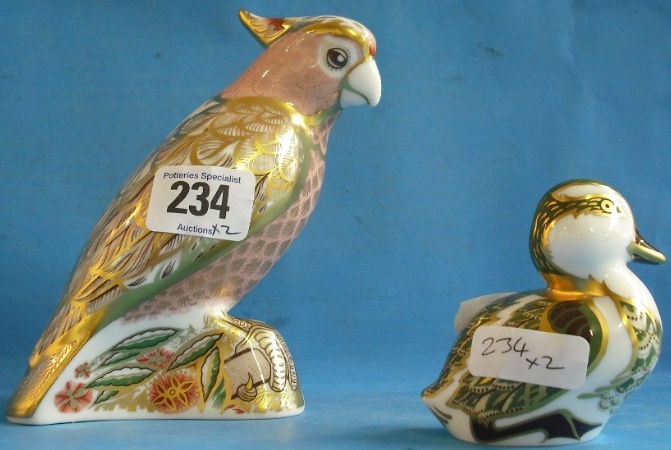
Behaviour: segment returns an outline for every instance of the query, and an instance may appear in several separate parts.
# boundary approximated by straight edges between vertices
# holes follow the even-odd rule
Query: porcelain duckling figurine
[[[96,225],[77,264],[56,313],[35,346],[25,376],[11,398],[7,412],[9,421],[31,424],[134,418],[263,418],[298,414],[303,410],[303,399],[290,353],[280,335],[265,323],[228,317],[227,311],[261,280],[299,234],[315,206],[322,183],[329,132],[344,107],[378,103],[382,86],[375,61],[376,41],[370,31],[358,22],[335,16],[264,18],[241,10],[240,20],[266,49],[238,79],[187,117],[130,177]]]
[[[530,248],[534,264],[548,284],[544,290],[480,297],[465,305],[455,325],[462,328],[437,381],[423,391],[423,400],[454,437],[469,442],[516,446],[556,445],[584,442],[596,437],[618,406],[646,379],[658,360],[662,335],[662,325],[657,307],[649,291],[626,265],[629,260],[662,263],[666,258],[640,237],[630,207],[622,196],[610,187],[594,181],[576,180],[557,185],[543,197],[536,211],[530,235]]]

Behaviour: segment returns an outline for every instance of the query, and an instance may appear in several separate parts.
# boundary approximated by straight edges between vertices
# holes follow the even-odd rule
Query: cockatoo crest
[[[299,30],[321,34],[327,33],[351,39],[359,44],[364,53],[364,58],[374,57],[376,52],[376,42],[374,36],[367,28],[355,21],[341,17],[333,16],[294,17],[284,18],[267,18],[255,15],[247,11],[241,10],[239,14],[242,22],[246,27],[264,47],[268,47],[287,33]]]

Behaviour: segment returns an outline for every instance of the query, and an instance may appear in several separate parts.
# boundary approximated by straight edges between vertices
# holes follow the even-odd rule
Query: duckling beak
[[[637,229],[634,241],[630,244],[628,249],[634,261],[642,262],[652,264],[660,264],[666,262],[666,257],[658,250],[644,240]]]

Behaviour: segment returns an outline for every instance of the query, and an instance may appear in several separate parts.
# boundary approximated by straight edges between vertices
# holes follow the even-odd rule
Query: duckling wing
[[[477,297],[461,302],[460,307],[454,319],[454,328],[457,333],[461,333],[465,329],[472,319],[478,315],[479,311],[489,304],[503,297],[511,296],[511,293],[499,293],[497,294],[491,294]]]

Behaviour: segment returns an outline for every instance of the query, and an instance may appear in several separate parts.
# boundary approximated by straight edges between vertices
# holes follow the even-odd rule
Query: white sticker
[[[590,348],[588,342],[583,337],[493,325],[491,326],[480,326],[474,333],[468,366],[471,373],[476,376],[491,377],[565,389],[575,389],[583,385],[586,375]]]
[[[250,226],[255,187],[255,176],[250,172],[213,166],[165,166],[158,169],[155,175],[147,215],[147,227],[153,231],[200,236],[233,241],[240,241],[246,237]]]

